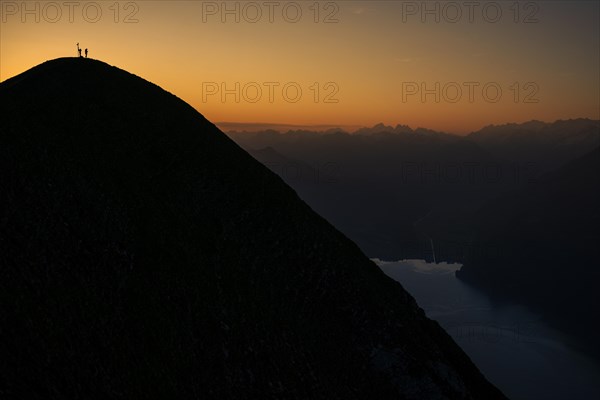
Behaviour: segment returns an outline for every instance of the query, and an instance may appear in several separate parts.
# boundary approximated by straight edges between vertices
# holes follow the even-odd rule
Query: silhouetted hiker
[[[77,47],[79,56],[81,59],[82,55],[82,51],[79,46],[79,43],[77,43]]]
[[[85,52],[85,58],[88,58],[88,50],[86,47]]]

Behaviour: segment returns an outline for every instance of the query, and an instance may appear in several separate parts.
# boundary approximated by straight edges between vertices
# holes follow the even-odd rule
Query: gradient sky
[[[352,1],[315,1],[233,2],[172,1],[24,2],[1,1],[0,32],[0,82],[46,60],[76,55],[76,43],[90,50],[90,56],[139,75],[186,100],[213,122],[265,123],[302,125],[371,126],[378,123],[418,126],[464,134],[487,125],[536,119],[547,121],[583,117],[600,119],[600,9],[597,1],[492,2],[474,2],[473,11],[462,2]],[[221,98],[223,84],[233,92]],[[432,92],[422,99],[423,84]],[[498,88],[503,92],[496,102],[492,102]],[[422,15],[424,5],[435,12]],[[299,87],[303,97],[293,103]],[[226,7],[234,13],[222,15]],[[494,23],[498,7],[502,13]],[[439,22],[435,22],[437,6]]]

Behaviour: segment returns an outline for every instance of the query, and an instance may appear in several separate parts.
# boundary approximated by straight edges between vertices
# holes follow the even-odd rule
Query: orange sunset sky
[[[486,2],[326,1],[274,1],[240,2],[171,1],[23,2],[1,1],[0,32],[0,82],[47,60],[77,55],[76,43],[90,50],[90,57],[122,68],[157,84],[185,100],[213,122],[266,123],[298,125],[371,126],[380,122],[390,125],[404,124],[463,134],[491,124],[586,117],[600,120],[600,9],[597,1]]]

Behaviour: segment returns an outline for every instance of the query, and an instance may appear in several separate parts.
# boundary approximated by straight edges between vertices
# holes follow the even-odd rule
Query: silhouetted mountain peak
[[[189,105],[155,85],[103,62],[76,58],[49,61],[0,84],[0,171],[0,291],[2,298],[0,313],[0,393],[7,398],[195,398],[237,399],[272,398],[352,399],[379,398],[491,399],[504,397],[482,375],[438,324],[428,319],[401,285],[386,277],[356,246],[315,213],[277,176],[252,158]]]

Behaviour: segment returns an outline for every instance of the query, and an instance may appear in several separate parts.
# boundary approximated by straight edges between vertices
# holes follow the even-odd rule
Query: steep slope
[[[484,288],[494,295],[523,301],[544,314],[547,319],[586,342],[586,350],[600,356],[597,334],[600,324],[597,311],[600,306],[600,295],[596,288],[600,281],[597,257],[597,247],[600,242],[600,178],[600,147],[554,172],[545,175],[539,179],[492,202],[479,212],[478,240],[474,247],[492,250],[476,252],[457,274],[460,278]]]
[[[348,240],[307,207],[292,190],[184,102],[136,76],[97,61],[81,59],[59,59],[45,63],[0,84],[0,290],[0,398],[56,399],[60,398],[115,399],[149,398],[282,399],[424,399],[491,399],[504,397],[482,375],[438,324],[426,318],[411,296],[389,279]]]

